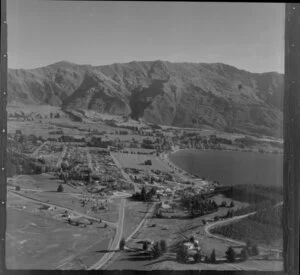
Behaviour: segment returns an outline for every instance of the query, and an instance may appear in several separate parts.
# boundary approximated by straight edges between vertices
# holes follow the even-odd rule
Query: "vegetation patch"
[[[240,221],[220,227],[214,228],[211,232],[215,234],[219,234],[229,238],[244,241],[249,240],[254,243],[262,244],[272,246],[282,245],[283,231],[281,223],[282,221],[282,205],[277,207],[268,207],[264,209],[259,210],[256,214],[250,216]]]

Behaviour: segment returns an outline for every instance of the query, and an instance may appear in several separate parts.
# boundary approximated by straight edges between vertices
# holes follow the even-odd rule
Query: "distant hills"
[[[273,136],[282,136],[283,75],[275,72],[261,73],[253,73],[220,63],[207,64],[203,63],[172,63],[158,60],[146,62],[134,62],[101,66],[79,65],[63,61],[48,66],[30,70],[18,69],[8,69],[8,104],[48,104],[66,109],[92,110],[103,113],[126,116],[152,123],[186,127],[197,127],[210,126],[220,130],[250,133]]]

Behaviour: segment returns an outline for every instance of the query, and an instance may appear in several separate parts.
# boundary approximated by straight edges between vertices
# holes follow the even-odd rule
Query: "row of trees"
[[[149,201],[151,201],[153,196],[156,195],[156,189],[153,187],[147,192],[145,187],[143,186],[141,190],[141,192],[136,192],[136,193],[132,195],[132,199],[146,202]]]
[[[256,245],[250,245],[249,247],[248,243],[246,246],[242,248],[241,252],[238,254],[234,249],[232,246],[229,246],[227,250],[225,252],[225,257],[227,261],[231,263],[235,262],[238,258],[242,261],[246,261],[249,257],[250,256],[254,256],[259,254],[258,249]],[[180,262],[186,262],[188,258],[188,251],[183,249],[182,245],[177,252],[177,260]],[[213,264],[217,263],[217,261],[215,249],[214,248],[209,256],[208,255],[204,257],[204,262]],[[195,263],[201,262],[201,256],[200,252],[194,254],[193,258]]]
[[[190,213],[191,217],[201,216],[210,213],[217,211],[219,206],[218,206],[214,200],[210,200],[206,199],[203,195],[197,195],[193,196],[184,196],[182,199],[182,205],[188,208]]]
[[[236,252],[232,246],[229,246],[225,253],[226,258],[228,261],[229,262],[235,262],[237,257],[239,256],[240,260],[244,261],[248,259],[249,256],[254,256],[258,255],[259,252],[257,246],[255,245],[253,245],[248,242],[247,241],[247,245],[244,247],[242,249],[239,255]]]

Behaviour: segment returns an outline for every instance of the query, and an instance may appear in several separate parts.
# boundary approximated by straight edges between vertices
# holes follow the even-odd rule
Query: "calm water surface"
[[[202,177],[207,177],[211,179],[216,180],[225,185],[248,184],[257,183],[255,184],[273,185],[282,186],[283,168],[283,154],[264,154],[247,152],[227,151],[207,151],[183,150],[175,153],[170,156],[170,160],[183,169],[191,173],[196,174]]]

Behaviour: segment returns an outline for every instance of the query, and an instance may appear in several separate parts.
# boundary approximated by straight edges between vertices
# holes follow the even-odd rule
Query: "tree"
[[[120,250],[124,250],[124,248],[126,243],[124,238],[123,238],[120,240],[119,247]]]
[[[165,240],[164,239],[160,241],[160,247],[162,252],[165,253],[167,250],[167,245]]]
[[[148,248],[148,244],[149,243],[145,242],[143,244],[143,249],[145,252]]]
[[[152,248],[152,254],[153,258],[159,258],[157,257],[161,256],[162,252],[160,246],[158,242],[155,242]]]
[[[211,263],[216,263],[216,260],[215,249],[213,249],[211,255],[210,254],[210,259],[209,259]]]
[[[235,261],[235,257],[236,257],[234,249],[230,246],[229,247],[226,252],[226,258],[230,263],[231,261],[231,263]]]
[[[244,247],[241,252],[241,258],[244,262],[245,261],[247,260],[249,256],[248,251],[246,247]]]
[[[233,208],[235,205],[233,201],[231,201],[230,206],[230,208]]]
[[[204,262],[207,263],[209,263],[210,262],[210,258],[207,256],[204,257]]]
[[[143,185],[141,192],[141,200],[144,201],[146,200],[146,190],[144,186]]]
[[[198,263],[201,261],[201,254],[199,250],[194,256],[194,260],[197,264]]]
[[[150,191],[150,193],[152,196],[156,195],[156,190],[153,186]]]
[[[226,207],[227,206],[226,201],[222,201],[221,205],[219,206],[223,207]]]
[[[253,256],[254,255],[258,255],[259,253],[257,246],[258,245],[253,245],[251,251]]]
[[[246,242],[246,246],[248,250],[252,247],[252,242],[248,239]]]
[[[147,160],[143,163],[146,165],[152,165],[152,161],[151,160]]]
[[[187,254],[185,250],[184,249],[183,245],[180,245],[180,246],[176,254],[176,258],[178,262],[186,262],[188,254],[187,256]]]
[[[64,185],[60,184],[57,189],[57,192],[63,192],[64,190],[63,186]]]
[[[15,189],[16,191],[20,191],[21,189],[21,187],[20,186],[16,186]]]
[[[194,243],[195,239],[196,238],[192,235],[190,238],[190,242],[193,243]]]

